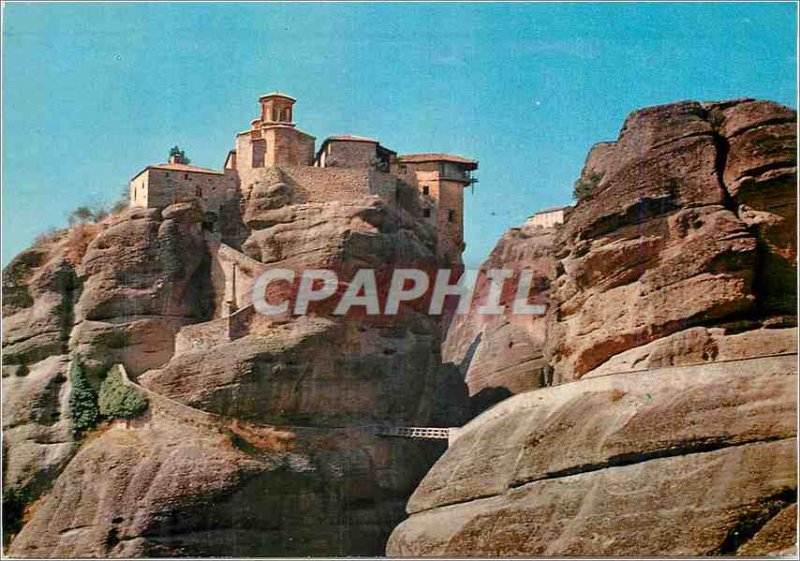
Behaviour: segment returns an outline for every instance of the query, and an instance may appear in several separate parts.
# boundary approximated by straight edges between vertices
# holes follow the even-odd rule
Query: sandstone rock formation
[[[544,350],[547,319],[543,316],[513,314],[511,306],[516,295],[514,291],[505,290],[499,302],[505,306],[505,313],[498,315],[482,315],[477,313],[478,303],[485,303],[490,291],[490,280],[481,272],[476,283],[474,303],[467,314],[455,315],[448,329],[442,351],[444,360],[458,366],[468,386],[474,412],[479,412],[492,404],[513,394],[543,386],[546,382]],[[508,281],[509,286],[515,286],[522,270],[532,271],[533,277],[530,304],[545,304],[548,300],[551,279],[555,278],[557,260],[553,244],[556,233],[553,228],[543,228],[527,223],[521,227],[512,229],[501,238],[489,257],[481,266],[480,270],[503,269],[514,271],[515,277]]]
[[[463,556],[573,555],[578,556],[682,556],[735,554],[773,517],[796,502],[796,384],[795,355],[697,367],[672,367],[650,372],[601,377],[514,396],[474,420],[428,474],[407,504],[411,517],[394,531],[387,550],[390,555]],[[750,551],[759,554],[778,552],[793,545],[793,534],[764,549]]]
[[[79,285],[73,265],[67,257],[72,241],[69,237],[41,243],[25,251],[14,258],[3,272],[3,315],[4,319],[3,340],[4,364],[22,364],[36,362],[54,354],[60,354],[65,348],[73,320],[73,311]]]
[[[245,305],[230,317],[218,317],[226,296],[218,251],[234,260],[241,276],[250,265],[335,269],[344,278],[358,267],[415,263],[436,265],[434,230],[415,216],[413,206],[385,204],[375,196],[360,202],[297,202],[278,175],[263,188],[257,185],[244,199],[242,247],[256,262],[203,232],[204,216],[192,204],[178,203],[163,209],[132,209],[92,226],[76,261],[65,261],[65,238],[22,254],[3,275],[13,296],[4,312],[16,327],[3,345],[11,364],[4,372],[5,489],[15,497],[21,527],[8,551],[22,557],[92,556],[371,555],[382,554],[388,534],[404,516],[404,504],[444,445],[381,437],[382,427],[462,424],[465,394],[461,380],[441,364],[441,336],[438,321],[409,309],[396,318],[332,318],[319,309],[307,317],[266,321]],[[68,407],[70,362],[79,358],[96,390],[110,365],[121,362],[151,403],[147,412],[134,420],[107,422],[86,438],[75,437]],[[56,280],[65,266],[72,284]]]
[[[555,385],[510,397],[471,421],[422,482],[406,506],[411,516],[393,532],[386,551],[393,556],[667,556],[796,554],[796,292],[796,112],[768,101],[737,100],[719,103],[685,102],[639,110],[628,117],[617,141],[598,144],[590,151],[580,181],[585,194],[554,234],[555,274],[551,275],[544,352]],[[502,361],[485,361],[477,368],[469,366],[468,381],[503,379]],[[473,340],[478,328],[456,322],[447,334],[448,342]],[[496,251],[508,252],[503,239]],[[526,262],[538,267],[540,257]]]
[[[628,118],[618,141],[596,145],[589,155],[581,180],[592,188],[559,228],[541,230],[526,224],[503,237],[484,268],[532,269],[537,300],[548,304],[547,317],[456,316],[442,345],[441,324],[410,307],[395,317],[330,317],[322,306],[306,317],[268,320],[254,313],[250,301],[226,292],[227,273],[251,278],[264,267],[333,268],[346,279],[358,267],[437,266],[434,231],[422,220],[416,200],[399,185],[396,198],[309,202],[277,167],[220,212],[218,234],[205,233],[206,216],[185,202],[159,210],[135,209],[64,232],[25,251],[4,270],[3,349],[4,506],[14,515],[7,552],[19,557],[375,555],[387,552],[394,555],[756,555],[792,552],[796,514],[796,291],[794,111],[769,102],[739,100],[720,103],[680,103],[637,111]],[[121,363],[150,406],[134,419],[106,421],[87,435],[77,434],[70,412],[70,364],[79,359],[96,390],[111,364]],[[380,436],[387,426],[460,426],[470,396],[474,413],[516,392],[468,423],[433,468],[442,446]],[[489,296],[485,277],[477,286],[478,303]]]
[[[251,556],[278,551],[339,554],[372,552],[381,548],[387,532],[393,527],[406,497],[417,480],[398,477],[397,463],[406,467],[406,473],[425,470],[430,461],[413,443],[380,439],[356,428],[319,430],[312,427],[279,430],[214,416],[151,393],[151,406],[144,418],[110,426],[77,453],[11,546],[15,556],[119,557],[156,556]]]
[[[687,102],[639,110],[628,117],[616,143],[604,143],[590,153],[582,174],[585,179],[596,173],[602,177],[593,194],[576,205],[555,243],[564,252],[561,262],[564,272],[555,280],[547,348],[556,381],[575,379],[619,353],[692,326],[747,321],[779,321],[782,314],[794,314],[796,267],[796,173],[794,128],[795,112],[772,103],[749,100],[720,103]]]

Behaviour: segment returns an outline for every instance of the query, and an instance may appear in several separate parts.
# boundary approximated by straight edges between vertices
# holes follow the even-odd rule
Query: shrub
[[[69,413],[73,423],[73,431],[78,435],[92,428],[96,425],[99,415],[98,398],[85,373],[79,357],[76,357],[72,363],[70,374],[70,379],[72,387],[69,398]]]
[[[589,171],[587,175],[580,178],[574,182],[573,197],[578,201],[590,198],[596,189],[602,179],[603,175],[604,174],[593,171]]]
[[[109,216],[109,211],[105,208],[97,208],[93,210],[93,222],[99,222],[103,220]]]
[[[178,156],[180,157],[182,163],[187,164],[191,163],[191,160],[185,156],[185,152],[176,145],[170,149],[169,153],[169,157]]]
[[[147,408],[148,404],[146,397],[135,388],[125,384],[119,367],[114,366],[109,372],[101,385],[99,395],[99,408],[100,414],[109,419],[118,418],[132,418],[138,416]]]
[[[93,219],[93,213],[92,209],[85,205],[81,205],[76,208],[70,213],[68,217],[68,221],[70,226],[77,224],[82,224],[88,222]]]
[[[23,525],[26,506],[30,500],[27,492],[13,487],[3,489],[2,506],[2,526],[4,537],[4,544],[5,546],[12,536],[20,531]]]
[[[81,263],[89,245],[97,235],[99,227],[93,224],[88,224],[82,223],[70,230],[69,237],[66,244],[65,255],[66,261],[76,268]]]

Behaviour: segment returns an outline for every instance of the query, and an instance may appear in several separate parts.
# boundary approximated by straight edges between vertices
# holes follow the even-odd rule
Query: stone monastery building
[[[294,98],[280,92],[260,96],[261,115],[251,122],[250,128],[237,134],[234,149],[229,152],[221,171],[189,165],[181,154],[171,155],[169,163],[149,165],[130,181],[130,204],[135,207],[162,208],[178,202],[197,201],[207,216],[207,227],[213,231],[223,231],[229,228],[241,197],[245,198],[256,183],[269,180],[278,169],[282,179],[290,184],[305,203],[361,199],[366,195],[377,195],[393,204],[400,195],[399,183],[404,183],[418,190],[423,218],[430,221],[437,231],[437,252],[446,262],[459,263],[463,246],[463,190],[477,181],[471,174],[479,166],[477,161],[450,154],[434,153],[399,155],[373,139],[349,135],[335,136],[325,139],[317,151],[314,137],[298,129],[293,120]]]

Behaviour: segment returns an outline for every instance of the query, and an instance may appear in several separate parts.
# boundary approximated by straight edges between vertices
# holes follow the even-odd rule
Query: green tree
[[[186,164],[191,163],[191,160],[185,156],[185,152],[178,147],[180,146],[175,145],[170,149],[169,154],[170,160],[174,156],[179,156],[181,161]]]
[[[590,198],[594,193],[603,177],[603,173],[599,173],[595,171],[590,171],[585,175],[576,180],[573,186],[573,198],[579,201]]]
[[[92,387],[83,369],[80,358],[76,357],[72,362],[70,373],[71,390],[69,398],[69,410],[70,416],[73,422],[73,431],[78,435],[92,428],[96,425],[99,416],[98,397],[95,391]]]
[[[94,215],[92,209],[85,205],[81,205],[72,211],[69,215],[68,219],[70,226],[81,223],[85,223],[93,219]]]
[[[138,416],[147,408],[148,404],[146,397],[135,388],[125,384],[119,366],[114,366],[109,372],[101,385],[98,399],[100,414],[109,419],[118,418],[132,418]]]

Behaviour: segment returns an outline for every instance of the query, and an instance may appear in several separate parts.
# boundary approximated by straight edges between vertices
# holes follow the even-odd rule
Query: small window
[[[423,186],[422,191],[423,195],[429,195],[429,186],[425,185],[427,186]]]
[[[448,213],[448,221],[450,222],[454,222],[455,220],[455,211],[453,210],[449,210]]]
[[[184,174],[184,179],[188,180],[189,178],[189,174],[187,173]]]
[[[166,177],[169,177],[170,175],[169,171],[168,173],[167,171],[165,174]]]
[[[431,216],[431,211],[429,208],[425,208],[424,210],[423,208],[423,216],[426,217],[426,218]]]
[[[196,197],[200,198],[203,196],[202,187],[198,186],[195,188]]]

